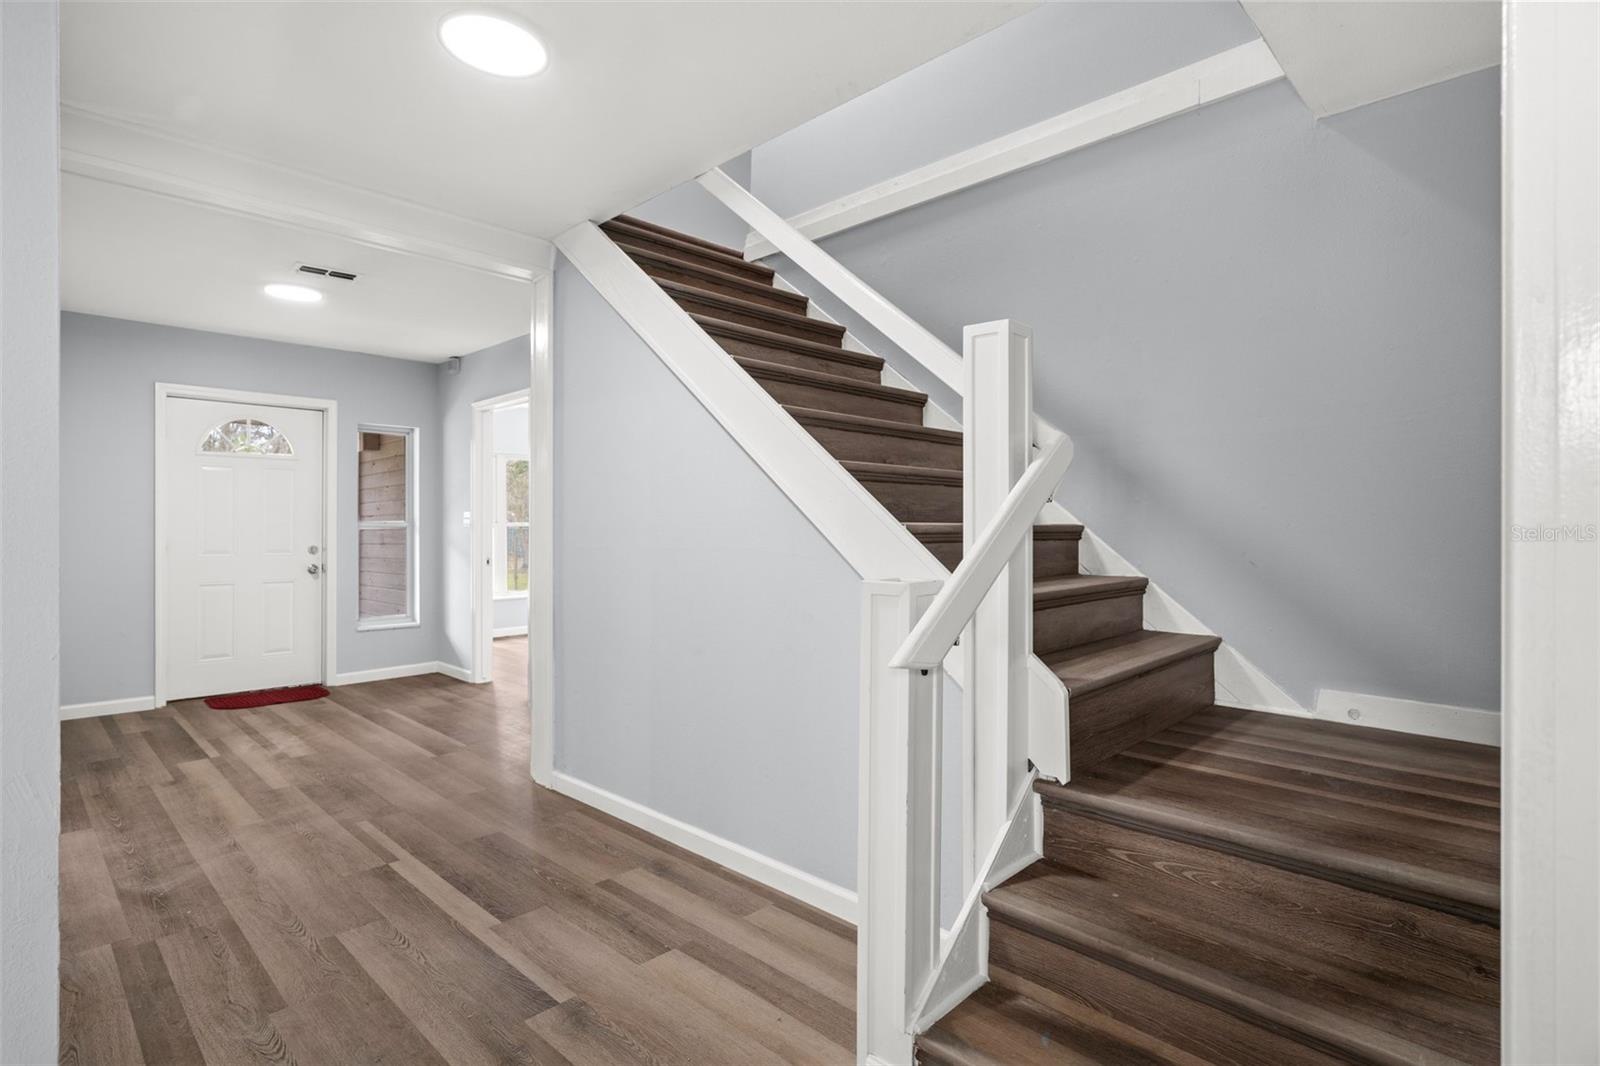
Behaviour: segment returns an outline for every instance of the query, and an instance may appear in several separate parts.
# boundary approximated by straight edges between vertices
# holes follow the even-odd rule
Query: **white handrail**
[[[909,355],[914,358],[959,395],[964,392],[963,357],[885,298],[717,167],[699,176],[698,182],[778,250]],[[1060,430],[1035,414],[1032,419],[1034,441],[1043,448],[1063,436]]]
[[[1007,496],[998,514],[986,527],[889,663],[897,669],[930,669],[943,660],[1010,559],[1070,465],[1074,449],[1070,438],[1062,436],[1047,447],[1043,454],[1033,460]]]

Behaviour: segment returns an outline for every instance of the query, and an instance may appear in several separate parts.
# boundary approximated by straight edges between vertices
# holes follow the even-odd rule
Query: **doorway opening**
[[[472,682],[511,682],[526,695],[531,568],[530,561],[530,451],[529,390],[524,389],[473,403],[471,456],[473,601]]]

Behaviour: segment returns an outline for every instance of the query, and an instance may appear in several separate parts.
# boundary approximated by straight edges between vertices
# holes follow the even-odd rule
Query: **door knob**
[[[315,563],[307,565],[307,573],[316,576],[321,571],[321,567]]]

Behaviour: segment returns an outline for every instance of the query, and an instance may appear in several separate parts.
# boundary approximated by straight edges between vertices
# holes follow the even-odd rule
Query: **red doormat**
[[[329,690],[319,685],[303,685],[207,697],[204,702],[212,709],[243,709],[271,705],[314,700],[329,696]]]

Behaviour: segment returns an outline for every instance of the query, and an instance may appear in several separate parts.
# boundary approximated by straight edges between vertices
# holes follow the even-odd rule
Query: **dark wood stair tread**
[[[926,543],[961,543],[963,538],[963,524],[959,522],[917,522],[906,524],[909,531],[916,537]],[[1078,540],[1082,538],[1083,526],[1075,524],[1060,523],[1056,524],[1035,524],[1032,535],[1035,540]]]
[[[770,282],[764,283],[748,276],[717,269],[701,261],[676,256],[667,251],[651,248],[635,247],[625,249],[626,254],[648,270],[652,267],[683,273],[696,280],[670,279],[682,284],[713,291],[712,286],[726,286],[733,290],[729,295],[755,302],[765,301],[779,304],[796,313],[804,314],[809,302],[806,296],[776,287]]]
[[[871,396],[917,406],[925,405],[928,397],[923,393],[837,375],[740,356],[733,356],[736,362],[754,377],[785,381],[838,391]]]
[[[881,371],[884,361],[880,357],[790,335],[762,329],[758,327],[692,312],[690,316],[711,336],[742,340],[769,347],[787,350]]]
[[[860,415],[786,405],[785,409],[800,423],[810,425],[824,425],[861,431],[912,437],[931,441],[960,443],[961,436],[959,432]],[[893,386],[876,386],[885,389],[893,389]],[[910,393],[915,396],[924,397],[919,393]],[[895,390],[904,394],[909,390]]]
[[[641,229],[696,245],[705,250],[717,252],[730,258],[745,260],[742,250],[721,244],[705,238],[674,229],[630,215],[623,214],[615,216],[612,222]]]
[[[845,327],[819,319],[812,318],[801,312],[788,311],[743,299],[719,292],[665,279],[655,279],[658,285],[676,300],[685,300],[717,308],[726,314],[740,314],[784,327],[796,329],[822,337],[831,338],[826,343],[837,345],[845,333]],[[717,313],[693,312],[715,318]]]
[[[1494,927],[1220,852],[1087,819],[1077,819],[1070,837],[1046,836],[1047,861],[1036,864],[984,897],[992,918],[1068,952],[1088,957],[1249,1021],[1363,1063],[1494,1062],[1498,1027],[1498,936]],[[1048,948],[1034,954],[1045,977],[1051,966]]]
[[[767,265],[748,261],[732,251],[666,228],[619,216],[600,225],[600,229],[619,243],[633,245],[639,243],[672,250],[685,256],[696,257],[703,262],[718,264],[721,268],[770,282],[776,272]]]
[[[1034,604],[1036,609],[1051,606],[1084,602],[1120,596],[1143,595],[1149,580],[1144,577],[1078,574],[1034,581]]]
[[[1077,772],[1069,785],[1040,784],[1039,793],[1051,807],[1141,828],[1488,923],[1499,922],[1499,788],[1483,780],[1462,780],[1462,767],[1476,761],[1487,779],[1498,762],[1498,749],[1446,742],[1354,726],[1220,708],[1195,715],[1092,767]],[[1253,718],[1276,718],[1255,731],[1228,728]],[[1280,744],[1262,745],[1263,730]],[[1304,744],[1288,743],[1303,734]]]
[[[1179,660],[1214,651],[1222,641],[1214,635],[1183,634],[1146,630],[1079,646],[1046,656],[1045,661],[1062,681],[1072,696],[1079,697],[1112,684],[1135,677]]]
[[[962,471],[906,465],[844,460],[841,465],[859,479],[881,481],[893,481],[912,484],[927,484],[959,487],[962,482]]]

